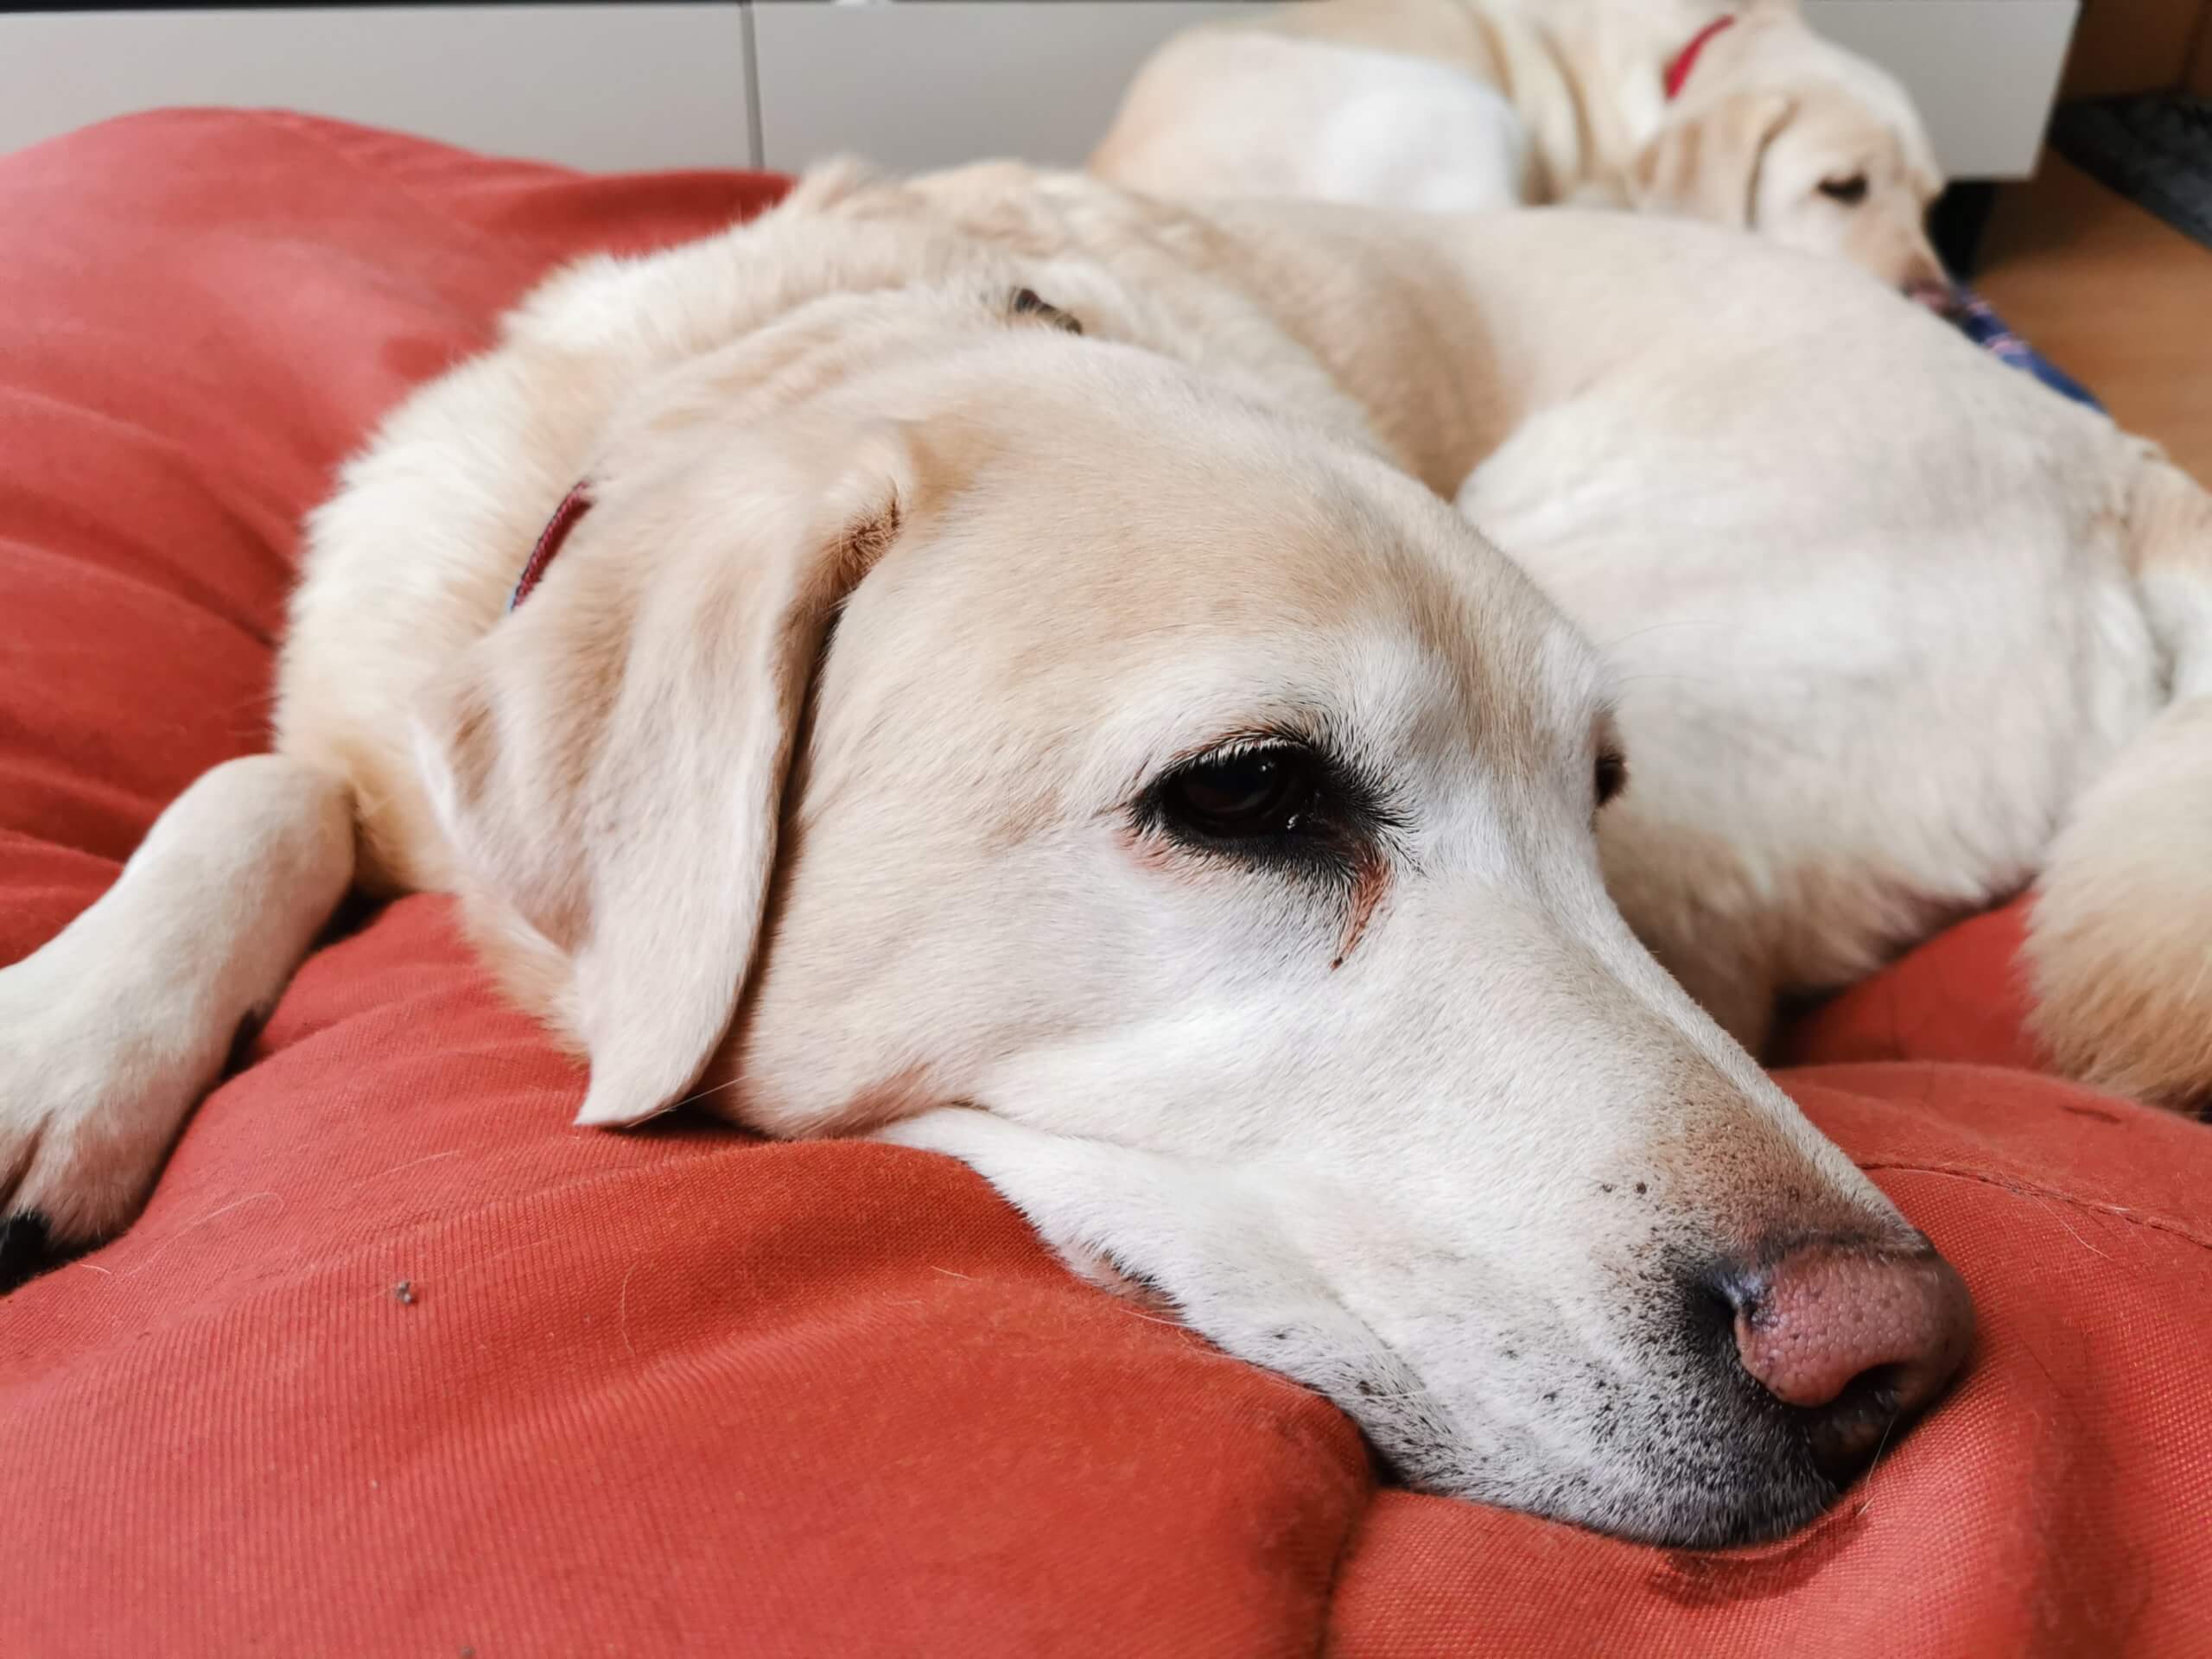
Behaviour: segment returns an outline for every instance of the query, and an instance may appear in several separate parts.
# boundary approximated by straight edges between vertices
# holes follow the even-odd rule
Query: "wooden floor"
[[[1974,285],[2007,323],[2044,355],[2094,391],[2123,427],[2163,443],[2176,461],[2212,487],[2212,252],[2048,153],[2035,180],[2001,191],[1984,238]]]

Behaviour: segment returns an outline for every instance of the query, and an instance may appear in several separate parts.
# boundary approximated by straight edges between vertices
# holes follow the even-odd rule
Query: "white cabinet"
[[[0,149],[12,149],[117,113],[172,105],[281,106],[416,131],[467,146],[600,169],[753,164],[788,169],[842,151],[907,170],[1002,155],[1072,166],[1088,156],[1137,64],[1161,39],[1198,18],[1235,10],[1242,0],[709,0],[697,3],[601,0],[598,3],[407,5],[339,9],[0,14]],[[1917,95],[1946,167],[1955,177],[2017,177],[2031,170],[2080,0],[1803,0],[1814,25],[1891,67]]]
[[[1820,32],[1887,67],[1906,85],[1923,113],[1942,166],[1955,179],[2024,178],[2033,171],[2082,0],[1803,0],[1803,15]]]
[[[766,0],[752,7],[763,165],[790,170],[830,155],[853,152],[904,172],[1006,156],[1048,165],[1080,166],[1100,138],[1140,62],[1172,34],[1200,19],[1241,9],[1221,0],[910,0],[907,3],[812,4]]]
[[[1078,165],[1101,135],[1135,67],[1161,39],[1197,19],[1239,9],[1221,0],[873,0],[840,5],[760,0],[754,5],[754,70],[765,165],[789,170],[838,152],[857,153],[903,170],[1002,155],[1048,163]],[[1891,69],[1916,96],[1945,170],[1958,178],[2021,177],[2031,172],[2081,0],[1802,0],[1811,25]]]
[[[111,116],[183,105],[287,108],[415,132],[474,149],[604,170],[750,164],[753,153],[743,10],[737,4],[657,3],[479,5],[0,15],[0,150],[11,149]]]

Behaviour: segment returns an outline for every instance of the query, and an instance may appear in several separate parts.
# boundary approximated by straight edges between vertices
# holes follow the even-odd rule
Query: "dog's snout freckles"
[[[1910,1236],[1893,1209],[1592,908],[1548,911],[1430,871],[1414,871],[1348,977],[1310,976],[1319,993],[1291,1031],[1262,1016],[1279,987],[1213,1030],[1248,1038],[1173,1055],[1179,1071],[1276,1058],[1265,1093],[1309,1107],[1265,1128],[1245,1118],[1240,1143],[1213,1138],[1194,1120],[1179,1129],[1208,1166],[1230,1169],[1250,1204],[1236,1229],[1257,1263],[1237,1275],[1262,1293],[1287,1262],[1319,1278],[1318,1294],[1363,1335],[1301,1370],[1275,1341],[1225,1338],[1221,1294],[1157,1274],[1197,1324],[1243,1357],[1302,1376],[1357,1420],[1393,1472],[1419,1489],[1530,1508],[1653,1542],[1707,1547],[1778,1535],[1817,1515],[1886,1429],[1948,1376],[1933,1334],[1916,1363],[1902,1290],[1885,1304],[1892,1352],[1852,1347],[1840,1325],[1815,1357],[1847,1375],[1830,1411],[1807,1405],[1813,1369],[1739,1357],[1730,1303],[1688,1320],[1676,1314],[1684,1262],[1764,1258],[1758,1243],[1792,1225],[1898,1245]],[[1802,1332],[1815,1304],[1887,1293],[1873,1277],[1795,1256],[1767,1263],[1764,1306]],[[1855,1390],[1853,1376],[1894,1368]]]
[[[1279,1224],[1297,1258],[1323,1264],[1334,1296],[1398,1367],[1387,1388],[1325,1388],[1363,1427],[1395,1474],[1421,1489],[1525,1506],[1540,1490],[1547,1512],[1647,1541],[1707,1547],[1777,1536],[1816,1516],[1883,1440],[1938,1395],[1957,1365],[1964,1291],[1864,1178],[1818,1140],[1770,1084],[1730,1076],[1634,987],[1608,979],[1603,949],[1554,953],[1547,1007],[1517,1004],[1471,967],[1464,982],[1470,998],[1519,1008],[1546,1028],[1545,1054],[1566,1087],[1540,1104],[1519,1097],[1494,1058],[1463,1052],[1455,1116],[1488,1122],[1452,1134],[1413,1128],[1379,1161],[1397,1114],[1378,1108],[1355,1145],[1317,1136],[1306,1167],[1331,1172],[1303,1190]],[[1762,1249],[1761,1240],[1808,1236],[1849,1241],[1859,1254]],[[1713,1261],[1762,1262],[1723,1277],[1684,1264]],[[1739,1345],[1735,1323],[1739,1305],[1761,1333]],[[1634,1067],[1607,1071],[1605,1053],[1632,1050]],[[1408,1377],[1423,1408],[1408,1414]]]

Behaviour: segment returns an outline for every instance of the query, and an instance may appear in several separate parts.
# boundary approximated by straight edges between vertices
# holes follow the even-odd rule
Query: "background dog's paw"
[[[2212,700],[2201,699],[2170,709],[2082,798],[2053,848],[2030,916],[2026,959],[2037,1002],[2031,1026],[2057,1067],[2084,1083],[2168,1107],[2191,1110],[2212,1103]]]

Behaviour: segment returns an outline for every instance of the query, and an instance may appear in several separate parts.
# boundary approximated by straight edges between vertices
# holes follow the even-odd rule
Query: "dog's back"
[[[2123,521],[2128,556],[2162,658],[2171,703],[2071,806],[2046,860],[2031,919],[2028,960],[2037,995],[2036,1029],[2063,1070],[2119,1092],[2199,1111],[2212,1104],[2212,497],[2148,445],[2140,446]]]

